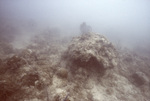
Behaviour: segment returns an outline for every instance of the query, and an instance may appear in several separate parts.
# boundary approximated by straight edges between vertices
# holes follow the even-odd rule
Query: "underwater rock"
[[[36,73],[30,73],[26,75],[25,74],[22,78],[22,84],[24,85],[31,86],[35,86],[37,80],[38,82],[40,78],[38,74],[39,73],[34,72]]]
[[[12,56],[11,58],[7,59],[7,63],[6,61],[7,65],[7,68],[13,70],[15,70],[26,64],[26,61],[20,57],[16,55]]]
[[[25,49],[20,53],[20,57],[22,57],[26,59],[30,59],[37,60],[37,55],[36,51],[34,51],[31,49]]]
[[[63,57],[72,63],[72,64],[77,66],[78,67],[86,67],[86,68],[90,67],[94,67],[103,69],[112,68],[116,66],[117,64],[117,52],[115,48],[112,44],[111,42],[110,42],[102,35],[94,33],[90,33],[88,34],[84,34],[80,36],[76,37],[73,38],[71,44],[69,46],[67,52],[66,50],[65,57]]]
[[[60,68],[59,70],[58,68],[57,75],[62,78],[67,78],[68,76],[68,70],[64,68]]]
[[[82,34],[86,34],[91,32],[92,30],[91,26],[87,25],[84,21],[80,26],[80,30]]]
[[[131,75],[132,81],[132,83],[136,85],[137,86],[141,86],[145,84],[148,84],[149,83],[149,79],[148,78],[144,73],[140,72],[135,72],[135,73]]]
[[[69,96],[69,94],[65,94],[64,90],[63,92],[62,90],[61,92],[55,95],[53,101],[71,101],[68,96]]]

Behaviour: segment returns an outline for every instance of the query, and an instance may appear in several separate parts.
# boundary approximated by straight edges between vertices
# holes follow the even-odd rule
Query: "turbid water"
[[[149,16],[149,7],[150,1],[148,0],[105,0],[88,0],[74,1],[66,0],[62,1],[48,0],[43,1],[39,0],[15,0],[11,1],[7,0],[1,0],[0,3],[0,99],[3,101],[149,101],[150,97],[150,52],[149,29],[150,23]]]

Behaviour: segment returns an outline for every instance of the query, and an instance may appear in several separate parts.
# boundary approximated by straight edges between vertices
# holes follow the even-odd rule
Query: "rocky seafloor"
[[[33,36],[27,46],[23,48],[19,49],[14,48],[11,43],[6,40],[1,40],[0,43],[0,100],[3,101],[149,101],[150,97],[150,58],[142,56],[133,51],[131,51],[128,49],[119,49],[115,46],[104,36],[100,34],[96,33],[90,33],[77,36],[72,38],[70,41],[69,38],[63,37],[51,33],[43,34]]]

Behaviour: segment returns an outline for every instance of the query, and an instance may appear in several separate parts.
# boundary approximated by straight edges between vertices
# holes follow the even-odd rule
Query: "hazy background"
[[[149,50],[150,44],[150,0],[0,0],[0,35],[8,34],[13,39],[18,40],[17,43],[24,40],[28,39],[32,35],[39,32],[39,29],[54,28],[59,28],[62,34],[66,35],[71,34],[80,34],[79,27],[82,22],[85,22],[93,28],[93,32],[98,32],[108,37],[112,41],[119,44],[127,46],[132,47],[138,46],[139,48],[143,47],[143,49]],[[13,33],[15,36],[14,38]]]

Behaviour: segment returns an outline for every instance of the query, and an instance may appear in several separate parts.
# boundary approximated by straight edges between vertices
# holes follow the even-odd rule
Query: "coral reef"
[[[95,33],[90,32],[73,38],[71,42],[63,37],[63,39],[53,34],[58,32],[54,30],[47,30],[42,33],[33,37],[31,40],[30,44],[22,49],[17,50],[12,48],[10,43],[4,42],[0,42],[2,47],[0,49],[0,99],[3,101],[148,101],[150,98],[150,73],[149,75],[150,67],[149,58],[142,57],[137,54],[126,49],[122,50],[118,50],[107,38],[102,35]],[[10,51],[3,52],[8,49],[4,47],[7,46]]]
[[[74,37],[69,46],[67,51],[66,52],[66,56],[63,57],[67,58],[71,63],[72,61],[73,65],[75,65],[88,68],[89,67],[91,67],[103,69],[112,68],[116,66],[117,64],[117,52],[115,48],[112,44],[111,42],[110,42],[102,35],[94,33],[88,33],[90,34],[85,34],[78,37]]]

